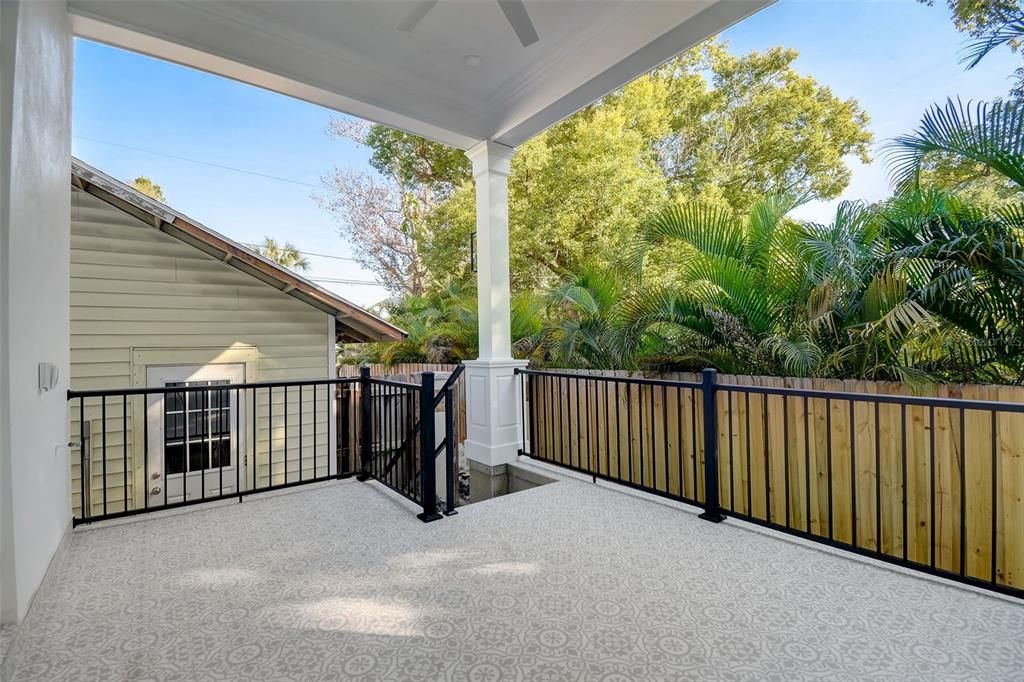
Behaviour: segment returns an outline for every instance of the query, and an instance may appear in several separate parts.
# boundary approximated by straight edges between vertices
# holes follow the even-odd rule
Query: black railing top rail
[[[714,387],[720,391],[784,396],[805,397],[812,399],[824,399],[857,402],[862,402],[956,409],[1020,413],[1024,413],[1024,403],[945,397],[911,396],[888,394],[879,394],[780,387],[766,387],[741,384],[729,384],[719,383]]]
[[[98,397],[113,397],[191,392],[228,391],[238,389],[282,388],[287,387],[353,384],[358,384],[359,378],[347,377],[341,378],[266,381],[235,384],[222,384],[199,386],[144,387],[109,389],[68,390],[67,399]]]
[[[421,386],[415,383],[388,379],[383,379],[375,377],[368,378],[368,380],[371,385],[395,387],[407,390],[420,390]],[[358,376],[354,381],[359,381]]]
[[[180,508],[208,502],[241,499],[252,494],[344,478],[356,472],[343,466],[342,447],[330,447],[345,441],[351,431],[349,423],[339,419],[305,421],[304,414],[317,414],[319,405],[336,406],[340,416],[357,397],[356,391],[335,391],[334,386],[358,386],[358,379],[327,377],[319,379],[67,391],[71,419],[78,422],[78,481],[73,524],[135,516],[157,510]],[[161,416],[130,409],[130,397],[185,395],[196,397],[175,410],[164,404]],[[225,401],[199,400],[206,394],[235,394]],[[262,427],[279,434],[261,442],[257,434]],[[159,423],[164,431],[152,431]],[[110,464],[121,465],[108,471]]]
[[[401,459],[403,453],[411,441],[420,434],[421,422],[417,416],[411,429],[402,442],[395,450],[391,458],[386,464],[384,470],[385,475],[391,471]],[[444,399],[446,392],[450,391],[465,369],[464,365],[460,364],[437,392],[433,400],[432,409],[436,409]],[[444,442],[434,451],[434,458],[438,456],[443,448]],[[420,373],[434,375],[433,370]],[[420,385],[408,384],[419,389]]]
[[[903,405],[954,409],[1019,413],[1024,413],[1024,403],[947,397],[910,396],[902,395],[865,393],[782,387],[759,386],[716,382],[713,387],[717,391],[758,394],[773,396],[805,397],[811,399],[816,399]],[[585,374],[538,370],[516,369],[516,373],[526,375],[589,380],[695,389],[702,389],[702,383],[695,382]]]
[[[639,385],[647,385],[677,387],[681,388],[698,389],[702,388],[702,384],[698,382],[690,382],[660,379],[654,379],[638,377],[620,377],[597,374],[577,374],[577,373],[516,368],[514,372],[521,375],[576,379],[581,379]]]
[[[465,366],[460,364],[451,374],[442,386],[438,389],[434,398],[434,407],[436,408],[443,400],[445,391],[449,390],[458,379],[464,371]],[[371,385],[376,385],[396,387],[412,390],[420,390],[421,384],[371,376],[368,379]],[[422,372],[415,372],[418,374],[437,374],[431,370],[427,370]],[[360,380],[356,376],[354,380]]]

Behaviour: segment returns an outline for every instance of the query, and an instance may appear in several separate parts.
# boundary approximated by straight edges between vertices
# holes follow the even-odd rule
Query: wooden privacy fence
[[[710,392],[699,374],[679,373],[644,378],[624,372],[552,371],[522,371],[526,416],[524,454],[663,496],[705,506],[719,506],[728,515],[889,561],[1024,597],[1024,387],[940,385],[916,394],[899,383],[718,375]],[[710,434],[706,430],[705,397],[714,407]],[[718,496],[706,495],[709,480]]]

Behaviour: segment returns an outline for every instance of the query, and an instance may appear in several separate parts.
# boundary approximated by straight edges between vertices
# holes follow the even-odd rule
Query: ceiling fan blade
[[[525,7],[523,0],[497,0],[500,7],[506,18],[518,37],[524,48],[538,41],[539,37]]]
[[[437,4],[438,0],[423,0],[417,4],[406,18],[397,27],[398,31],[408,32],[412,32],[419,24],[431,9]]]

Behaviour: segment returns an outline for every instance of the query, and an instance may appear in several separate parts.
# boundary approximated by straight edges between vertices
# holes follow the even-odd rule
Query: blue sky
[[[77,41],[74,83],[73,154],[121,180],[145,174],[161,184],[171,206],[240,242],[258,242],[265,236],[291,241],[304,251],[350,258],[351,247],[339,237],[333,219],[311,199],[323,175],[335,166],[366,168],[367,153],[353,144],[328,138],[325,131],[333,111],[221,78],[86,41]],[[930,7],[908,0],[870,1],[783,0],[722,34],[737,53],[780,45],[798,49],[797,70],[813,76],[841,97],[855,97],[871,116],[871,127],[879,143],[913,129],[927,106],[954,94],[966,99],[988,99],[1005,94],[1019,58],[1005,51],[994,54],[973,71],[966,73],[958,62],[965,38],[953,29],[943,0]],[[880,161],[866,166],[850,159],[854,177],[843,198],[879,199],[889,194],[885,171]],[[374,277],[354,262],[311,256],[312,278],[370,280]],[[372,304],[386,296],[381,287],[319,282],[362,306]],[[798,209],[798,217],[827,221],[834,203],[817,202]]]

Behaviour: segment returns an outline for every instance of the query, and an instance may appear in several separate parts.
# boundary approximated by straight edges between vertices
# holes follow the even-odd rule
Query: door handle
[[[151,490],[151,496],[156,496],[160,494],[162,489],[158,486],[154,486]]]

